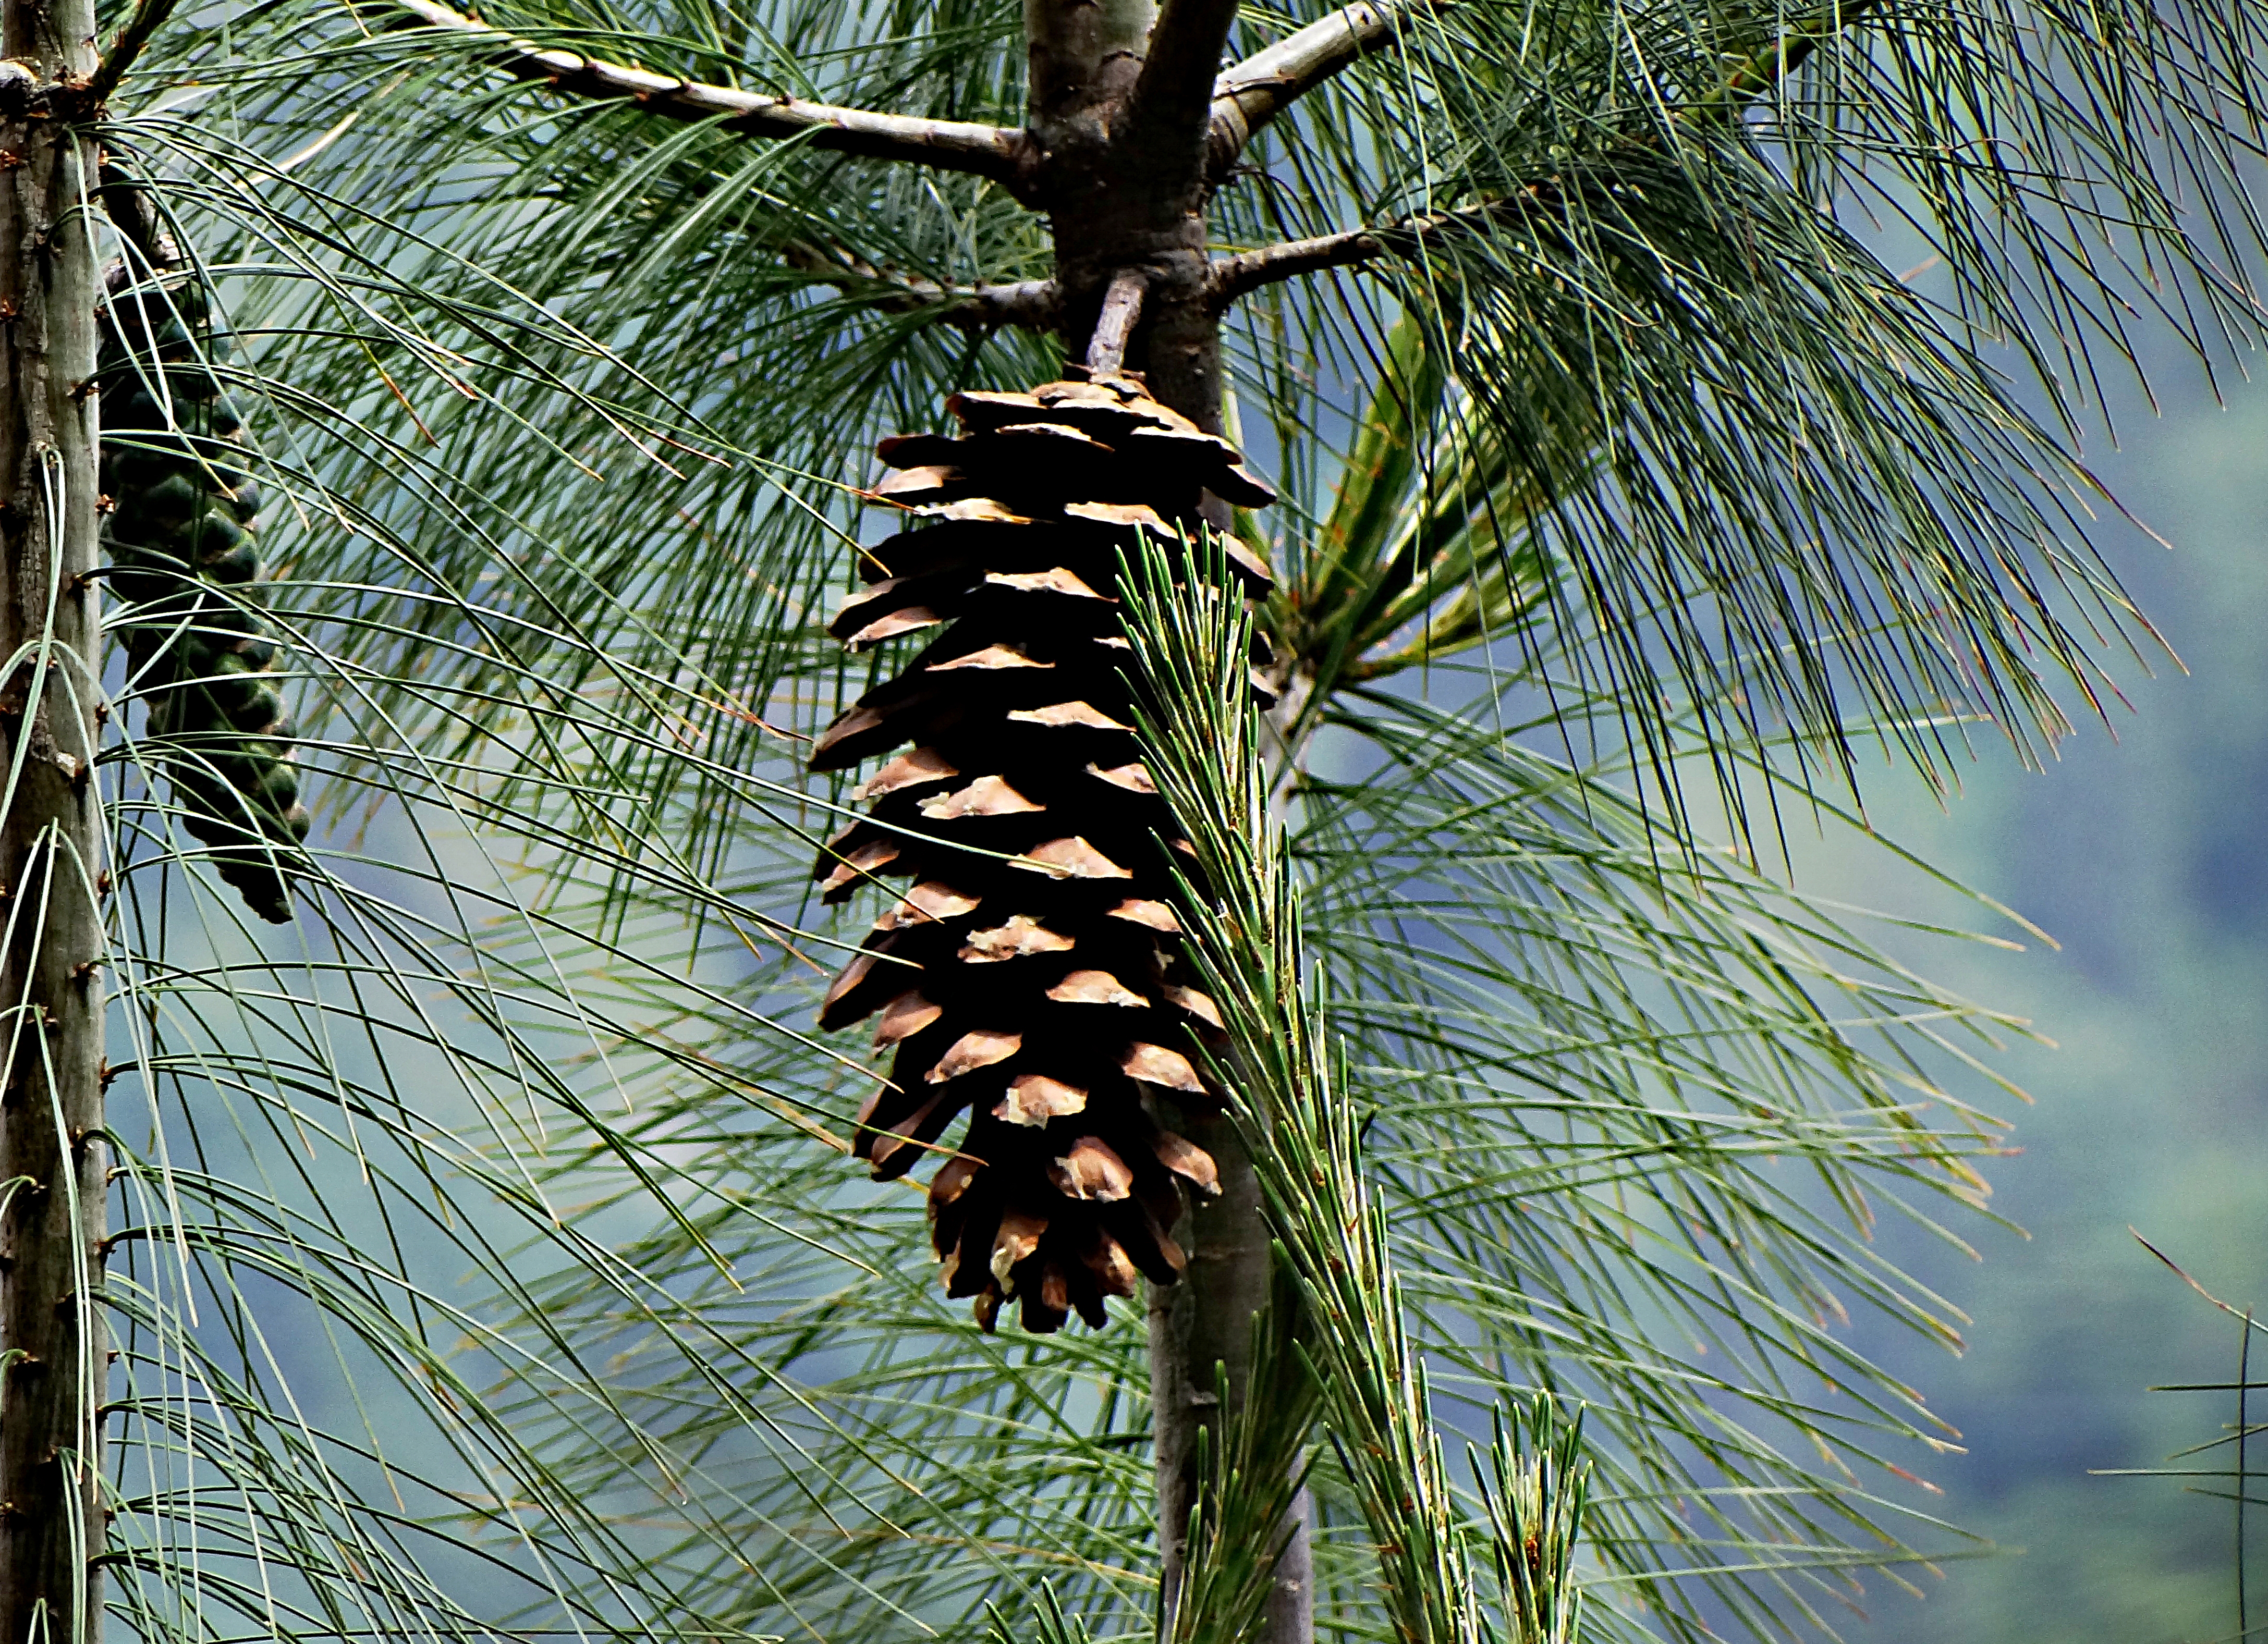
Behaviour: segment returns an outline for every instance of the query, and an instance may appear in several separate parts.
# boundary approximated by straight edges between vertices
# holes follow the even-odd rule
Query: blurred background
[[[2190,670],[2120,671],[2130,705],[2080,729],[2045,772],[2028,773],[1989,743],[1943,811],[1904,773],[1878,773],[1866,794],[1874,826],[1962,882],[2013,906],[2056,938],[2020,952],[1887,936],[1930,975],[2028,1018],[2057,1048],[2015,1044],[1997,1064],[2037,1101],[2015,1112],[2017,1154],[1991,1169],[1995,1208],[2029,1237],[1967,1225],[1981,1263],[1885,1231],[1885,1242],[1973,1317],[1962,1358],[1877,1328],[1867,1343],[1965,1435],[1968,1454],[1941,1457],[1931,1474],[1946,1518],[1992,1538],[2000,1553],[1916,1575],[1924,1600],[1871,1581],[1850,1635],[1908,1644],[2198,1644],[2236,1633],[2232,1504],[2183,1493],[2182,1479],[2089,1477],[2089,1469],[2226,1466],[2228,1449],[2168,1464],[2169,1454],[2228,1432],[2234,1394],[2146,1392],[2150,1383],[2235,1381],[2241,1331],[2136,1243],[2130,1224],[2223,1300],[2268,1308],[2268,381],[2224,380],[2222,405],[2179,359],[2152,362],[2160,415],[2136,393],[2117,400],[2119,449],[2092,444],[2088,457],[2124,505],[2173,545],[2170,552],[2136,530],[2108,533],[2114,566]],[[1977,928],[1975,908],[1886,875],[1875,855],[1799,847],[1799,882],[1815,892]],[[2268,1623],[2268,1507],[2254,1509],[2251,1628]],[[2266,1352],[2254,1356],[2252,1379],[2268,1379]]]

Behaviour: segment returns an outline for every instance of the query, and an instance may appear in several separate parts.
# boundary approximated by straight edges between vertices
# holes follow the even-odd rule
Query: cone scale
[[[860,699],[817,739],[809,767],[832,772],[892,754],[856,789],[868,813],[828,843],[814,872],[831,902],[885,881],[891,902],[827,994],[819,1024],[836,1030],[873,1016],[875,1049],[890,1053],[888,1076],[860,1111],[853,1149],[884,1180],[930,1163],[932,1234],[948,1295],[970,1298],[985,1328],[1013,1300],[1027,1331],[1053,1332],[1073,1312],[1099,1327],[1107,1297],[1177,1279],[1186,1259],[1171,1235],[1184,1191],[1218,1192],[1214,1161],[1160,1121],[1160,1102],[1209,1108],[1197,1036],[1218,1032],[1218,1013],[1179,959],[1173,874],[1177,834],[1140,761],[1116,591],[1119,558],[1143,532],[1172,543],[1198,532],[1204,494],[1248,507],[1273,500],[1231,446],[1162,405],[1129,372],[1049,384],[1027,393],[965,393],[947,402],[964,433],[886,439],[879,453],[890,472],[873,495],[921,521],[861,554],[865,590],[844,604],[829,630],[854,650],[917,632],[930,638],[902,672]],[[1250,594],[1270,585],[1265,566],[1230,542],[1233,572]]]

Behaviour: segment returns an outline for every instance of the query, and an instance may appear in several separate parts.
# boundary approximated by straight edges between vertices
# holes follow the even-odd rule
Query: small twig
[[[177,0],[138,0],[136,9],[84,88],[83,97],[89,107],[99,107],[118,86],[143,49],[175,10]]]
[[[1140,314],[1149,278],[1145,271],[1127,268],[1115,275],[1107,290],[1086,359],[1091,374],[1096,377],[1116,375],[1122,368],[1129,341]]]
[[[1032,145],[1026,133],[990,125],[883,114],[689,81],[537,45],[430,0],[391,0],[392,4],[437,30],[491,38],[497,43],[497,66],[515,77],[586,99],[633,99],[651,112],[688,121],[717,121],[754,135],[774,138],[799,138],[821,149],[978,174],[1001,182],[1020,199],[1026,192]]]
[[[1783,33],[1771,48],[1732,70],[1720,88],[1685,114],[1736,106],[1742,101],[1771,90],[1802,64],[1824,40],[1863,20],[1875,0],[1844,0],[1820,26]]]

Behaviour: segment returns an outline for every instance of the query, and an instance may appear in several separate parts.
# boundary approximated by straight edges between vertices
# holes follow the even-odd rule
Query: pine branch
[[[1251,647],[1250,618],[1231,597],[1200,577],[1179,583],[1161,550],[1148,547],[1121,575],[1128,638],[1149,701],[1137,712],[1148,773],[1186,834],[1205,890],[1182,896],[1188,960],[1218,1009],[1224,1036],[1212,1068],[1226,1090],[1313,1339],[1299,1345],[1376,1549],[1384,1601],[1397,1636],[1416,1644],[1478,1644],[1486,1636],[1474,1579],[1473,1541],[1455,1506],[1422,1361],[1409,1331],[1382,1208],[1364,1175],[1362,1129],[1344,1059],[1303,988],[1307,972],[1282,828],[1270,816],[1245,666]]]
[[[1210,294],[1218,311],[1253,290],[1328,268],[1359,266],[1390,254],[1406,253],[1459,232],[1479,227],[1493,219],[1518,212],[1542,197],[1543,187],[1532,184],[1516,196],[1447,212],[1425,214],[1381,228],[1366,228],[1278,244],[1214,260],[1209,272]]]
[[[1209,294],[1218,312],[1253,290],[1331,268],[1359,266],[1377,259],[1409,241],[1406,228],[1385,230],[1363,229],[1274,245],[1255,251],[1213,260],[1209,271]],[[1437,219],[1446,227],[1447,219],[1476,213],[1452,213]]]
[[[1152,32],[1140,73],[1131,93],[1125,139],[1135,151],[1153,151],[1167,155],[1188,154],[1205,135],[1210,117],[1205,88],[1216,84],[1215,77],[1236,10],[1235,0],[1165,0]]]
[[[989,177],[1023,199],[1034,153],[1026,133],[979,123],[888,114],[689,81],[538,45],[429,0],[393,0],[396,5],[437,30],[495,38],[500,47],[495,65],[522,80],[542,83],[570,95],[596,99],[632,99],[656,114],[687,121],[716,121],[753,136],[799,140],[828,150],[906,162]]]
[[[1086,357],[1089,371],[1098,376],[1115,375],[1122,367],[1128,341],[1141,312],[1147,284],[1145,273],[1130,269],[1116,275],[1108,288]]]
[[[85,92],[86,104],[99,107],[117,87],[144,48],[173,14],[178,0],[141,0],[91,77]]]
[[[1415,11],[1446,4],[1448,0],[1360,0],[1258,51],[1220,75],[1215,84],[1209,133],[1209,172],[1216,185],[1224,179],[1254,135],[1300,97],[1334,76],[1391,35]]]
[[[816,275],[846,294],[870,294],[875,306],[887,312],[923,313],[932,319],[972,332],[1012,327],[1049,331],[1057,324],[1060,305],[1060,290],[1052,279],[961,286],[888,272],[844,249],[821,247],[806,240],[784,246],[781,257],[790,267]]]
[[[1252,81],[1248,90],[1217,92],[1212,132],[1214,176],[1222,175],[1253,130],[1323,79],[1336,73],[1391,31],[1408,7],[1351,6],[1268,48],[1221,76],[1221,88]],[[1328,268],[1358,266],[1398,252],[1407,252],[1521,209],[1541,197],[1552,184],[1531,184],[1521,194],[1454,211],[1411,217],[1397,224],[1282,243],[1214,261],[1208,278],[1217,312],[1252,290]],[[1671,121],[1690,127],[1734,118],[1745,104],[1776,89],[1827,40],[1865,19],[1874,0],[1839,0],[1808,26],[1786,30],[1769,47],[1731,64],[1719,88],[1674,113]],[[1633,146],[1657,147],[1660,137],[1649,135]]]

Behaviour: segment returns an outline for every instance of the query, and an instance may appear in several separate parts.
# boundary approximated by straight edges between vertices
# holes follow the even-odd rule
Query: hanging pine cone
[[[948,1295],[970,1298],[988,1330],[1003,1300],[1019,1297],[1027,1330],[1053,1332],[1074,1308],[1092,1325],[1104,1322],[1104,1296],[1133,1295],[1135,1275],[1170,1283],[1185,1262],[1168,1230],[1180,1208],[1176,1177],[1199,1193],[1218,1192],[1212,1159],[1155,1119],[1146,1093],[1205,1104],[1193,1033],[1218,1031],[1218,1013],[1178,964],[1171,874],[1160,844],[1173,823],[1139,761],[1116,597],[1118,555],[1141,532],[1197,532],[1201,492],[1250,507],[1274,500],[1231,446],[1163,407],[1129,375],[1050,384],[1027,393],[964,393],[948,402],[965,437],[906,436],[882,442],[880,499],[929,519],[864,554],[865,591],[846,603],[829,629],[852,649],[943,625],[901,674],[863,696],[817,740],[810,768],[835,771],[911,742],[858,789],[870,813],[830,842],[815,869],[827,901],[841,900],[876,877],[912,879],[826,994],[820,1025],[839,1029],[880,1010],[876,1048],[895,1047],[889,1080],[861,1111],[854,1147],[879,1180],[903,1175],[926,1155],[944,1160],[929,1189],[932,1235]],[[1265,591],[1267,568],[1234,543],[1225,544],[1248,592]],[[964,1109],[972,1116],[957,1149],[934,1145]]]
[[[270,677],[277,646],[257,611],[266,602],[261,567],[252,531],[261,496],[245,466],[242,419],[209,366],[229,356],[229,338],[210,323],[208,294],[195,279],[129,290],[122,270],[101,316],[102,488],[112,504],[104,529],[114,593],[136,608],[122,622],[132,680],[145,697],[148,732],[167,743],[167,774],[190,833],[210,847],[217,871],[259,915],[279,923],[290,919],[288,885],[278,859],[296,857],[310,823],[298,800],[293,726]]]

